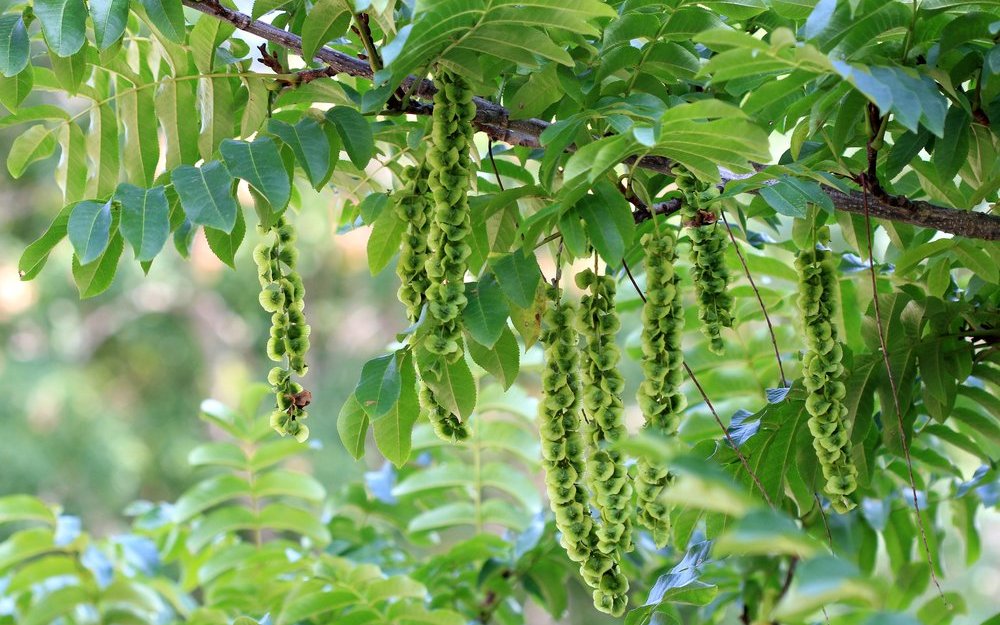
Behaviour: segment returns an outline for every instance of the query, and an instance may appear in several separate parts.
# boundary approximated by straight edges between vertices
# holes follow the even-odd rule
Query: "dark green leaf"
[[[492,347],[487,347],[475,341],[468,342],[467,347],[470,355],[475,362],[498,380],[505,390],[510,388],[518,375],[520,363],[520,348],[512,331],[504,324],[498,339]]]
[[[210,248],[218,259],[235,270],[235,255],[245,236],[246,230],[245,220],[242,209],[237,208],[235,224],[229,233],[209,226],[204,227],[206,239]]]
[[[386,414],[396,403],[400,396],[402,381],[396,354],[392,353],[370,360],[363,366],[360,379],[355,390],[354,396],[366,414],[373,419]]]
[[[302,27],[302,39],[303,57],[309,59],[313,57],[317,49],[328,41],[344,34],[348,27],[352,16],[342,0],[318,0],[310,11]]]
[[[373,136],[369,123],[358,111],[350,107],[338,106],[327,111],[326,118],[335,125],[342,139],[344,148],[353,164],[360,169],[364,169],[373,156],[375,148]]]
[[[124,247],[123,237],[116,231],[112,236],[106,250],[98,259],[86,265],[81,265],[79,261],[74,257],[72,265],[72,272],[81,297],[85,299],[100,294],[110,286],[114,278],[120,257]]]
[[[936,167],[941,178],[947,180],[954,178],[967,159],[969,151],[969,124],[972,118],[959,106],[951,106],[945,119],[943,137],[936,139],[931,157],[931,163]]]
[[[187,166],[180,166],[171,173],[171,179],[187,218],[194,224],[212,227],[227,233],[232,231],[236,222],[237,206],[231,191],[233,179],[226,167],[219,161],[211,161],[199,167]]]
[[[8,14],[0,16],[0,74],[6,77],[12,77],[20,73],[29,63],[29,37],[24,23],[20,14]]]
[[[70,215],[68,223],[68,237],[75,250],[77,261],[82,265],[87,265],[102,255],[108,246],[112,221],[111,202],[104,203],[92,201],[84,201],[77,204]]]
[[[238,141],[226,138],[220,145],[220,151],[230,173],[245,180],[267,199],[273,210],[279,213],[283,211],[289,201],[291,190],[289,179],[276,145],[273,140],[267,137],[259,137],[252,142]]]
[[[124,32],[127,23],[129,0],[90,0],[89,5],[90,13],[94,27],[94,33],[97,46],[100,50],[105,50],[120,40]]]
[[[154,26],[168,39],[176,43],[184,43],[186,36],[186,30],[183,7],[181,0],[140,0],[147,15]]]
[[[468,365],[463,358],[451,364],[420,348],[417,352],[417,367],[423,381],[433,392],[437,401],[450,412],[464,419],[470,418],[475,408],[477,399],[476,384]]]
[[[519,250],[509,254],[501,255],[491,255],[488,260],[488,264],[500,285],[503,292],[512,303],[522,308],[529,308],[534,303],[537,286],[541,280],[541,273],[534,254],[525,254]]]
[[[84,45],[87,13],[83,0],[34,0],[34,12],[41,24],[43,33],[49,48],[56,56],[65,57],[74,54]]]
[[[116,191],[115,198],[122,206],[121,222],[120,229],[125,238],[134,249],[138,261],[150,261],[157,255],[164,245],[169,234],[169,208],[164,187],[160,186],[149,189],[144,189],[128,184],[121,184]]]
[[[463,315],[464,326],[475,341],[486,347],[492,347],[500,337],[506,326],[506,322],[508,318],[508,307],[502,290],[492,275],[488,275],[476,283],[467,283],[465,292],[468,302]]]
[[[379,451],[397,467],[403,466],[410,457],[412,428],[420,413],[420,409],[416,387],[416,375],[412,357],[409,352],[401,352],[396,354],[400,376],[400,389],[399,398],[388,412],[372,420],[374,438]]]
[[[291,148],[298,162],[305,172],[312,185],[318,189],[323,183],[332,167],[330,156],[330,145],[326,135],[318,123],[311,118],[305,117],[294,126],[287,123],[273,119],[269,121],[268,130]]]

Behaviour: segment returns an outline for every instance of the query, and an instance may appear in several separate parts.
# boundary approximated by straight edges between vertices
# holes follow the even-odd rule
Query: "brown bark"
[[[946,208],[922,201],[883,195],[868,197],[869,212],[874,217],[921,226],[964,237],[993,241],[1000,240],[1000,215]],[[508,109],[477,96],[475,100],[478,112],[473,120],[474,126],[494,140],[502,141],[511,145],[536,148],[541,147],[539,137],[550,123],[537,119],[511,119]],[[215,0],[182,0],[186,6],[230,23],[239,29],[301,54],[301,39],[296,35],[223,6]],[[314,59],[324,62],[335,72],[372,79],[372,70],[368,62],[328,48],[318,48]],[[836,209],[861,215],[865,213],[864,200],[860,191],[845,193],[829,188],[823,188],[832,200]],[[432,81],[410,76],[403,81],[402,90],[409,90],[415,80],[421,80],[412,90],[413,95],[422,99],[430,99],[435,91]],[[644,157],[638,166],[665,174],[670,172],[671,161],[663,157]],[[431,104],[411,102],[405,112],[423,115],[430,114],[433,108]],[[636,215],[637,222],[649,218],[650,211],[639,211]],[[660,212],[673,207],[668,203],[653,208]],[[732,179],[723,175],[723,184]]]

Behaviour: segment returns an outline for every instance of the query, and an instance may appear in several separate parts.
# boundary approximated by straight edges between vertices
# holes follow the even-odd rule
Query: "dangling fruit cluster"
[[[803,360],[804,385],[807,391],[806,408],[810,415],[808,426],[813,437],[813,445],[826,480],[824,491],[837,512],[847,512],[857,505],[848,497],[856,490],[857,468],[853,465],[850,432],[845,419],[848,411],[843,402],[847,392],[844,382],[843,350],[838,338],[838,331],[834,320],[837,308],[836,276],[831,251],[817,246],[810,250],[801,250],[796,257],[796,265],[799,275],[799,306],[805,333],[807,347]]]
[[[276,394],[276,409],[271,413],[270,424],[280,435],[291,435],[302,442],[308,437],[309,429],[302,422],[308,415],[305,408],[310,402],[312,395],[299,384],[291,380],[292,372],[302,377],[307,371],[305,356],[309,348],[310,325],[306,324],[303,312],[305,291],[301,277],[296,271],[297,255],[294,227],[283,218],[279,218],[271,227],[262,231],[274,235],[273,244],[261,243],[254,249],[253,255],[262,289],[259,298],[262,308],[272,314],[272,324],[267,345],[267,354],[271,360],[281,363],[269,372],[268,379]]]
[[[426,239],[427,250],[424,265],[426,288],[423,294],[428,306],[428,328],[422,344],[427,351],[443,360],[431,366],[439,368],[463,358],[461,318],[467,303],[464,281],[471,249],[467,240],[471,232],[471,220],[467,195],[471,165],[469,153],[473,134],[471,122],[476,112],[472,91],[463,78],[448,71],[441,71],[436,77],[436,91],[431,127],[431,142],[427,157],[428,172],[426,183],[432,197],[432,207]],[[432,390],[421,380],[419,396],[422,406],[427,410],[435,432],[443,439],[453,441],[468,438],[466,425],[439,402]],[[412,315],[414,305],[407,301]],[[415,302],[416,294],[407,296]],[[414,227],[415,235],[422,234]],[[435,371],[423,371],[432,375]]]
[[[585,466],[580,414],[581,403],[578,346],[578,335],[573,326],[575,316],[573,306],[561,300],[559,288],[551,287],[547,293],[550,303],[545,315],[541,339],[545,348],[545,366],[542,376],[543,398],[540,407],[540,424],[543,464],[549,500],[561,535],[561,543],[571,559],[580,564],[582,577],[593,589],[595,607],[619,617],[624,611],[627,601],[628,582],[614,559],[596,549],[597,538],[593,519],[590,513],[589,494],[581,482]]]
[[[708,203],[721,194],[713,184],[700,182],[686,170],[677,167],[675,182],[684,195],[682,214],[692,242],[690,257],[692,275],[699,301],[699,318],[702,324],[702,331],[709,340],[710,351],[717,354],[724,354],[724,345],[721,335],[721,327],[731,327],[733,321],[732,312],[733,300],[727,291],[729,276],[724,257],[726,238],[722,230],[717,227],[718,212]]]
[[[623,420],[624,406],[622,396],[624,381],[618,370],[620,351],[614,340],[621,324],[614,303],[616,287],[614,279],[610,276],[597,274],[587,268],[575,276],[578,288],[590,290],[582,297],[578,319],[578,327],[585,343],[582,351],[583,405],[588,424],[586,438],[590,449],[587,462],[587,478],[602,520],[596,529],[596,550],[620,560],[621,553],[632,549],[630,510],[632,489],[622,452],[607,448],[627,435]]]
[[[467,239],[472,231],[467,194],[471,165],[469,151],[473,133],[471,122],[476,112],[472,91],[464,79],[448,71],[442,71],[437,75],[431,131],[431,143],[428,153],[429,176],[427,182],[433,198],[433,210],[428,239],[429,255],[425,264],[429,284],[426,292],[431,324],[425,343],[427,350],[455,363],[463,355],[461,317],[467,303],[464,281],[471,249]]]
[[[638,403],[645,419],[644,428],[664,436],[674,435],[678,429],[681,415],[686,405],[686,399],[679,389],[683,375],[683,356],[681,345],[684,318],[678,277],[675,272],[676,246],[674,234],[667,232],[645,234],[641,241],[645,254],[646,276],[646,300],[643,307],[641,336],[643,379],[637,393]],[[657,546],[662,548],[668,543],[670,534],[669,511],[659,500],[663,490],[674,480],[667,467],[641,460],[637,463],[636,488],[638,507],[638,522],[649,530]]]
[[[400,254],[396,272],[402,282],[397,294],[400,301],[407,308],[407,316],[410,322],[416,322],[426,301],[426,293],[430,283],[425,266],[428,256],[428,234],[430,230],[431,202],[426,177],[426,170],[423,166],[406,168],[403,175],[404,186],[394,197],[394,209],[400,220],[407,224],[407,229],[402,238]]]

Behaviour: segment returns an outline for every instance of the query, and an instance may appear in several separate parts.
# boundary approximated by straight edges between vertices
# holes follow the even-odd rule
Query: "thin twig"
[[[493,149],[493,142],[492,138],[488,140],[488,155],[493,171],[495,175],[496,181],[501,191],[505,191],[501,178],[494,156]]]
[[[869,212],[865,212],[865,223],[869,261],[869,270],[872,286],[876,327],[896,415],[901,446],[904,454],[917,524],[920,531],[922,544],[929,567],[930,576],[941,598],[949,610],[953,609],[950,603],[946,598],[936,574],[933,558],[930,549],[926,531],[921,514],[909,446],[906,439],[905,428],[899,399],[898,390],[890,362],[890,357],[883,329],[873,252],[872,231]],[[867,203],[867,184],[862,189]],[[866,175],[864,182],[869,182]]]
[[[786,388],[788,387],[774,330],[768,312],[750,271],[746,261],[726,217],[724,209],[719,211],[721,215],[745,274],[758,301],[761,309],[768,329],[775,354],[781,380],[782,387]]]

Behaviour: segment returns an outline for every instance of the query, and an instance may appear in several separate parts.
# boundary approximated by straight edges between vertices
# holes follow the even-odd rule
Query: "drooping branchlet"
[[[843,351],[835,321],[838,304],[836,276],[830,250],[816,246],[812,249],[801,250],[796,257],[796,265],[799,275],[799,296],[798,301],[807,347],[803,359],[803,381],[807,393],[806,408],[810,416],[808,426],[813,437],[813,446],[825,477],[824,490],[836,512],[847,512],[857,505],[848,497],[857,489],[857,469],[853,462],[849,427],[846,421],[848,410],[844,403],[846,392],[844,381]]]
[[[596,505],[602,519],[596,530],[598,551],[620,561],[621,553],[632,549],[630,508],[632,495],[632,487],[622,453],[610,446],[627,436],[623,419],[624,407],[622,396],[624,381],[618,370],[620,352],[615,340],[620,324],[614,301],[616,288],[615,281],[611,276],[595,274],[591,269],[585,269],[576,276],[577,287],[590,291],[582,297],[578,319],[578,328],[584,339],[582,352],[583,406],[587,420],[586,439],[588,444],[587,481],[594,495]]]
[[[545,350],[545,363],[542,375],[543,398],[540,407],[540,431],[542,442],[542,459],[549,499],[561,537],[561,543],[572,560],[579,563],[582,577],[593,590],[595,606],[602,611],[618,616],[624,613],[627,602],[628,582],[615,558],[597,549],[598,537],[590,508],[590,496],[583,483],[585,467],[584,442],[581,436],[581,403],[579,349],[579,335],[574,327],[575,315],[574,307],[561,299],[560,289],[548,288],[549,306],[545,313],[541,337]]]
[[[733,320],[732,309],[734,300],[727,290],[730,278],[725,262],[726,235],[718,225],[718,211],[709,203],[721,193],[714,185],[702,182],[681,167],[674,170],[676,185],[683,193],[682,215],[692,242],[690,256],[692,276],[699,300],[699,318],[702,324],[702,331],[709,340],[709,346],[712,352],[718,354],[724,353],[724,345],[721,335],[721,328],[732,326]]]
[[[663,436],[673,436],[678,429],[681,415],[686,405],[686,399],[679,389],[683,378],[683,354],[681,348],[684,319],[678,276],[675,271],[676,243],[672,231],[645,234],[641,242],[645,253],[646,281],[645,303],[643,307],[641,336],[643,379],[637,393],[637,400],[645,420],[644,428]],[[641,460],[637,463],[636,488],[638,507],[638,522],[648,529],[658,547],[664,547],[670,538],[669,509],[660,500],[660,494],[674,479],[667,467]]]
[[[258,271],[258,277],[262,290],[259,297],[260,304],[265,311],[272,313],[270,335],[267,345],[267,353],[270,359],[282,364],[271,369],[267,378],[276,395],[276,407],[270,418],[271,426],[282,435],[291,435],[301,441],[307,440],[309,429],[301,422],[309,415],[305,409],[311,400],[311,394],[291,379],[292,372],[303,377],[308,369],[305,358],[310,346],[310,326],[306,324],[303,311],[305,291],[302,280],[296,269],[298,253],[295,244],[296,236],[293,226],[281,217],[270,228],[262,229],[263,234],[272,234],[274,238],[271,244],[261,243],[252,252]]]

